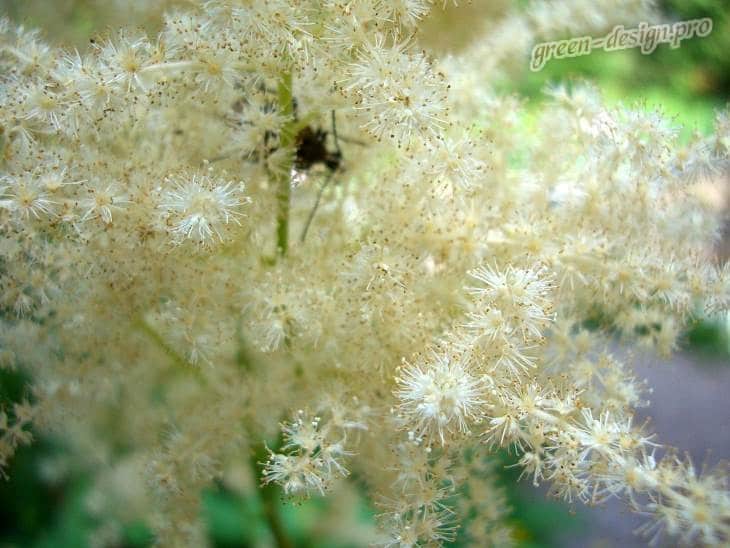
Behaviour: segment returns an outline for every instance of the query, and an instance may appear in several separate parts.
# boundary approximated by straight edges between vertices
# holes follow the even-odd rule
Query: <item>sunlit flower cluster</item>
[[[46,44],[36,33],[0,20],[0,367],[28,375],[27,399],[0,413],[0,469],[5,470],[15,450],[36,435],[58,435],[95,486],[88,505],[96,512],[101,540],[132,519],[145,520],[161,546],[206,546],[200,497],[214,483],[261,498],[275,537],[276,524],[265,496],[332,497],[353,478],[376,512],[379,531],[368,542],[392,547],[434,546],[455,540],[473,546],[505,546],[517,542],[495,469],[500,448],[516,453],[523,476],[566,500],[597,504],[616,496],[648,517],[645,530],[691,544],[724,545],[730,540],[730,503],[723,466],[701,472],[633,418],[651,393],[618,348],[619,344],[671,355],[690,321],[729,309],[730,268],[712,257],[722,221],[695,189],[698,182],[727,173],[730,156],[730,115],[718,112],[714,134],[681,141],[675,124],[661,112],[607,103],[590,84],[554,85],[531,113],[497,85],[524,63],[530,42],[569,30],[573,35],[649,18],[652,6],[643,0],[531,3],[352,0],[221,0],[154,3],[138,1],[133,6],[158,33],[126,30],[95,36],[87,48],[71,52]],[[470,21],[470,33],[454,31],[459,16]]]

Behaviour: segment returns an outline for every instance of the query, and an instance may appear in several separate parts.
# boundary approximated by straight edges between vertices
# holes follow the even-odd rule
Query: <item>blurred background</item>
[[[527,111],[539,108],[546,85],[557,81],[588,79],[594,82],[609,101],[663,110],[682,127],[682,139],[688,140],[694,132],[710,133],[716,109],[724,107],[730,97],[730,2],[707,0],[664,0],[659,4],[665,20],[674,21],[711,17],[714,29],[709,37],[685,40],[677,50],[661,44],[651,55],[642,55],[637,49],[609,52],[598,51],[584,57],[549,61],[541,72],[528,71],[528,58],[499,82],[500,92],[523,95]],[[63,438],[40,438],[29,448],[20,448],[9,469],[9,479],[0,480],[0,546],[57,547],[109,546],[140,547],[151,545],[150,533],[142,522],[128,522],[121,532],[100,529],[96,509],[104,504],[90,496],[90,481],[82,466],[65,457]],[[650,354],[635,357],[636,376],[645,378],[654,389],[651,406],[640,410],[638,423],[650,417],[651,428],[659,432],[662,442],[687,450],[696,463],[711,465],[730,456],[730,407],[726,401],[730,380],[730,320],[699,321],[687,332],[682,349],[669,363]],[[533,489],[529,482],[517,483],[518,469],[509,467],[516,459],[505,453],[500,457],[501,483],[506,488],[519,547],[573,546],[578,547],[643,546],[647,543],[631,533],[643,520],[628,513],[621,503],[613,501],[598,509],[566,505],[546,499],[544,490]],[[0,0],[0,14],[28,27],[42,28],[47,41],[82,50],[96,34],[121,23],[156,31],[164,9],[186,3],[172,0]],[[374,512],[351,484],[337,492],[333,502],[314,499],[301,504],[286,504],[276,500],[285,527],[295,544],[304,548],[366,546],[374,526]],[[205,492],[204,513],[214,547],[268,546],[272,540],[263,516],[262,499],[243,496],[229,486],[252,481],[243,470],[241,478],[231,478]],[[0,403],[4,408],[28,395],[27,381],[21,371],[0,370]],[[359,500],[360,513],[350,525],[348,541],[333,537],[328,522],[354,518],[337,514],[337,499]],[[704,191],[717,209],[728,212],[729,186],[726,173],[707,183]],[[726,260],[730,246],[727,232],[716,253]],[[454,24],[465,23],[468,13],[455,17]],[[505,0],[493,3],[507,10],[510,3]],[[446,47],[459,48],[459,43],[448,43]]]

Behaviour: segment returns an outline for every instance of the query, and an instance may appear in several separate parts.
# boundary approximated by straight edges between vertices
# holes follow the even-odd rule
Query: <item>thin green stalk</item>
[[[288,535],[281,519],[279,499],[281,490],[279,486],[274,483],[268,483],[263,485],[259,489],[264,517],[269,527],[275,542],[275,545],[279,548],[293,548],[294,544]],[[251,458],[251,464],[256,478],[258,474],[260,463],[265,462],[269,455],[265,444],[260,443],[252,453]]]
[[[275,182],[278,208],[277,213],[277,251],[280,256],[286,255],[288,247],[291,182],[290,176],[293,160],[293,155],[286,154],[281,165],[276,167]],[[287,72],[282,77],[278,86],[278,112],[288,120],[280,132],[280,148],[285,151],[292,151],[296,135],[296,120],[294,120],[292,86],[292,72]]]
[[[186,359],[173,349],[168,343],[145,319],[140,317],[133,322],[134,327],[146,335],[163,351],[174,364],[179,369],[187,373],[193,375],[205,384],[205,379],[199,370]]]

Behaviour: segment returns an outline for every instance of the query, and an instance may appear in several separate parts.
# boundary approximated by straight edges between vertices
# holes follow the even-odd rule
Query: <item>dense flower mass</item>
[[[519,100],[498,93],[496,83],[524,61],[531,42],[563,31],[578,35],[651,17],[651,4],[643,0],[524,3],[354,0],[213,0],[196,2],[133,3],[159,33],[126,30],[95,37],[87,50],[71,52],[49,46],[34,32],[0,20],[0,367],[23,369],[30,380],[27,399],[0,413],[0,469],[4,471],[17,448],[38,434],[60,434],[93,478],[98,510],[100,528],[141,517],[164,547],[206,545],[200,508],[201,492],[215,481],[228,482],[242,466],[256,481],[243,481],[243,491],[280,489],[289,496],[338,496],[338,487],[354,474],[377,509],[380,531],[369,541],[387,546],[431,546],[458,539],[474,547],[514,543],[503,495],[495,483],[495,452],[504,447],[517,452],[524,475],[566,500],[598,503],[615,496],[648,517],[647,533],[666,533],[690,544],[726,544],[730,539],[730,503],[724,467],[700,472],[633,421],[633,409],[646,403],[648,389],[614,350],[616,340],[669,355],[692,318],[728,312],[730,269],[710,257],[721,221],[696,190],[697,181],[729,169],[730,113],[717,112],[715,133],[682,143],[670,119],[638,107],[608,105],[589,84],[551,87],[547,101],[527,117]],[[477,25],[464,37],[447,30],[461,9]]]

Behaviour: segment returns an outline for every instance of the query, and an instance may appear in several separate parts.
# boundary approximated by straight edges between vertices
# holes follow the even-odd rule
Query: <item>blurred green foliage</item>
[[[694,352],[700,353],[713,356],[722,356],[730,358],[730,317],[723,320],[704,320],[698,321],[687,331],[686,344],[687,348]],[[723,362],[730,366],[730,359]]]
[[[707,135],[712,130],[715,110],[724,107],[730,96],[730,6],[727,1],[697,0],[667,0],[661,3],[668,21],[680,21],[710,17],[713,21],[713,29],[709,37],[685,39],[677,50],[661,43],[651,55],[643,55],[638,48],[616,51],[597,50],[586,56],[549,61],[540,72],[530,72],[526,67],[520,79],[502,82],[505,91],[514,91],[538,101],[544,89],[552,83],[569,80],[588,80],[597,83],[607,100],[629,104],[640,103],[648,109],[660,109],[683,126],[682,137],[686,140],[695,129]]]

